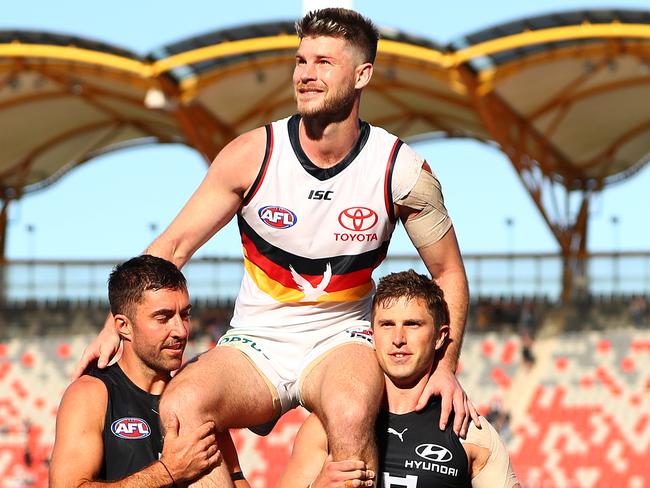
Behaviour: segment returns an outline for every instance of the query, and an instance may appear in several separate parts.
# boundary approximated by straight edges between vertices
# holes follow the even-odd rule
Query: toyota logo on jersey
[[[341,226],[348,230],[359,232],[369,230],[377,223],[378,219],[376,212],[369,208],[365,207],[351,207],[342,211],[339,215],[338,220]]]
[[[112,433],[116,436],[125,439],[142,439],[148,437],[151,433],[150,427],[146,421],[139,418],[127,417],[116,420],[112,423],[111,428]]]
[[[278,206],[265,206],[258,211],[258,214],[263,223],[271,227],[278,229],[285,229],[293,226],[297,222],[297,218],[294,212],[286,208]]]

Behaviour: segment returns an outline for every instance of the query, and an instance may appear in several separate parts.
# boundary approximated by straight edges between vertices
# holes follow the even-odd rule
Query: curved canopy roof
[[[405,138],[466,137],[495,142],[515,163],[537,168],[545,175],[571,188],[597,188],[635,172],[650,152],[650,116],[646,102],[650,97],[650,13],[630,11],[582,11],[541,16],[507,24],[469,35],[446,46],[384,28],[373,79],[363,96],[362,117]],[[181,142],[197,148],[208,161],[235,135],[294,111],[291,76],[297,39],[290,22],[253,25],[214,32],[163,47],[144,57],[112,46],[68,36],[18,31],[0,33],[0,197],[13,198],[51,182],[68,169],[100,153],[143,142]]]
[[[650,150],[650,113],[643,102],[650,94],[650,12],[638,11],[601,10],[559,13],[531,18],[506,24],[469,35],[450,45],[456,64],[466,63],[476,75],[479,93],[492,94],[513,113],[521,130],[528,133],[520,146],[556,176],[581,180],[583,185],[591,180],[608,183],[628,176],[645,163]]]
[[[21,31],[17,32],[0,32],[0,185],[5,197],[19,196],[23,189],[35,189],[53,181],[66,170],[102,152],[153,138],[162,142],[183,139],[177,122],[167,113],[148,109],[143,102],[145,93],[156,81],[145,74],[146,63],[134,53],[114,47],[73,37]]]

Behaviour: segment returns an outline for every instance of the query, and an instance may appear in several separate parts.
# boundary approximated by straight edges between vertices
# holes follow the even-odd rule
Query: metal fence
[[[106,300],[106,280],[116,260],[9,260],[0,270],[1,296],[7,301]],[[557,299],[561,290],[562,265],[560,256],[552,253],[539,254],[466,254],[464,259],[472,296],[527,296],[546,297],[551,300]],[[613,294],[650,294],[650,252],[621,252],[617,253],[594,253],[589,256],[587,278],[592,294],[604,295]],[[242,259],[238,258],[201,258],[192,260],[184,269],[193,298],[201,300],[232,299],[237,295],[243,271]],[[391,272],[412,268],[420,272],[427,272],[418,255],[395,255],[388,257],[375,273],[376,278]]]

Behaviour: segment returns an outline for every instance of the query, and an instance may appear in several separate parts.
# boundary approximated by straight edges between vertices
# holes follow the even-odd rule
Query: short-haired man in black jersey
[[[379,452],[379,487],[425,488],[434,487],[511,488],[520,487],[511,467],[505,446],[492,426],[481,416],[481,430],[471,424],[466,441],[461,441],[449,425],[443,432],[430,426],[438,424],[441,412],[440,397],[432,397],[423,411],[416,412],[415,407],[422,390],[440,358],[438,352],[444,348],[448,333],[449,314],[441,289],[427,277],[411,270],[388,275],[380,280],[373,303],[372,322],[378,361],[385,374],[386,400],[376,423],[376,433]],[[292,457],[280,484],[281,488],[322,488],[372,486],[374,473],[366,471],[364,463],[353,460],[334,462],[328,455],[328,440],[320,419],[312,413],[304,423],[295,440]]]
[[[61,402],[57,417],[56,436],[50,472],[50,486],[55,487],[166,487],[182,485],[209,471],[220,463],[218,444],[232,471],[240,472],[233,445],[228,433],[215,435],[213,421],[206,422],[194,430],[179,436],[179,423],[175,415],[163,420],[166,433],[164,444],[158,413],[159,399],[173,372],[180,367],[189,332],[191,306],[184,276],[171,262],[154,256],[144,255],[129,260],[113,269],[108,283],[110,304],[115,327],[123,342],[123,353],[117,363],[103,370],[91,369],[68,387]],[[222,486],[233,486],[227,479]]]

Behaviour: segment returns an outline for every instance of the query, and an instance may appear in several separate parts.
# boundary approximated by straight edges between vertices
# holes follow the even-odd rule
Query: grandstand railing
[[[78,301],[94,300],[106,301],[106,282],[111,269],[119,260],[8,260],[0,269],[0,299],[6,302],[71,300]],[[561,291],[562,261],[560,255],[553,253],[507,253],[501,254],[464,254],[464,259],[472,296],[520,296],[543,297],[552,300],[557,299]],[[645,252],[591,253],[587,259],[587,274],[588,288],[593,295],[613,295],[650,294],[650,251]],[[201,300],[233,299],[238,292],[243,271],[242,258],[226,257],[205,257],[192,260],[184,269],[193,298]],[[390,255],[375,273],[376,277],[395,271],[411,268],[425,273],[424,265],[418,255]]]

